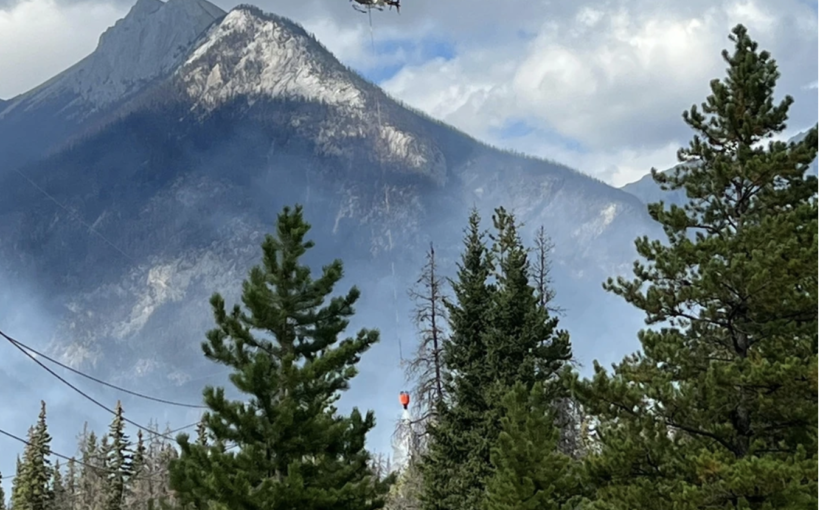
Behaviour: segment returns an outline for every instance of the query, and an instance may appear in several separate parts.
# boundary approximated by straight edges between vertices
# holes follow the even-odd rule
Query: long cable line
[[[4,334],[2,334],[3,338],[9,341],[9,343],[49,373],[79,394],[99,407],[114,415],[118,414],[114,410],[104,405],[75,386],[56,373],[19,345],[17,344]],[[173,441],[175,439],[169,435],[159,433],[149,428],[139,424],[127,418],[123,417],[123,421],[132,425],[150,434]],[[199,423],[195,422],[178,429],[181,430],[195,426]]]
[[[200,409],[208,409],[208,407],[203,405],[191,404],[182,403],[163,399],[143,394],[117,386],[84,373],[60,362],[34,349],[11,337],[0,330],[0,335],[13,344],[23,348],[48,361],[74,373],[100,384],[131,395],[148,400],[170,405],[189,408]]]
[[[76,459],[76,456],[70,457],[54,451],[50,451],[50,454],[56,457],[69,461],[73,461],[80,466],[89,468],[89,469],[111,473],[115,473],[115,471],[101,466],[93,466]],[[31,447],[31,443],[27,440],[1,429],[0,430],[0,434],[8,437]],[[165,473],[156,473],[146,477],[136,477],[132,480],[148,480]],[[0,476],[0,480],[9,480],[13,479],[18,475],[10,475]],[[182,428],[170,431],[169,434],[182,430]]]

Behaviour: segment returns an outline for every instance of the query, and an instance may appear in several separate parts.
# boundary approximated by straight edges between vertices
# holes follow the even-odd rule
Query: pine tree
[[[492,314],[492,326],[486,340],[487,350],[486,369],[492,372],[494,381],[502,393],[491,399],[496,402],[518,382],[522,382],[528,390],[538,381],[551,382],[544,387],[556,397],[560,386],[555,383],[559,373],[572,358],[569,336],[566,331],[557,329],[559,320],[557,316],[550,316],[549,308],[530,282],[531,269],[527,251],[520,237],[514,215],[499,206],[494,214],[493,221],[496,231],[493,248],[497,262],[497,291],[494,295]]]
[[[48,432],[46,421],[46,405],[41,400],[41,410],[36,425],[29,430],[28,443],[25,448],[22,462],[18,459],[18,469],[13,490],[12,504],[16,509],[37,510],[51,510],[54,496],[51,486],[52,469],[49,457],[51,453],[50,448],[51,437]]]
[[[517,383],[501,401],[504,410],[498,440],[491,453],[494,472],[487,484],[487,497],[484,510],[559,510],[571,500],[576,500],[578,483],[569,457],[557,451],[559,435],[551,410],[551,403],[546,397],[547,393],[541,383],[536,383],[529,392],[523,383]]]
[[[210,299],[218,327],[209,332],[203,347],[206,358],[233,368],[232,383],[251,398],[247,402],[227,400],[223,388],[205,388],[205,403],[210,409],[203,418],[214,441],[231,442],[239,451],[226,452],[218,446],[192,444],[186,434],[179,435],[180,458],[171,463],[171,485],[182,504],[210,503],[232,508],[257,509],[278,508],[364,510],[382,508],[391,479],[375,480],[369,466],[370,456],[365,447],[365,436],[376,424],[372,411],[363,416],[357,408],[348,416],[341,416],[333,405],[357,373],[356,366],[363,353],[378,341],[378,331],[362,329],[354,338],[338,339],[347,326],[360,292],[354,287],[344,296],[327,299],[342,276],[342,261],[336,260],[323,268],[320,278],[312,279],[310,268],[300,264],[300,259],[315,243],[304,239],[310,227],[304,220],[301,206],[286,209],[279,215],[276,236],[268,235],[263,244],[263,264],[253,268],[243,286],[244,311],[238,304],[228,313],[223,298],[217,293]]]
[[[131,461],[131,471],[132,475],[131,486],[131,494],[133,502],[130,506],[138,510],[143,510],[148,507],[148,502],[152,497],[150,484],[151,482],[150,478],[152,474],[150,470],[147,447],[146,447],[142,430],[137,430],[137,440],[133,452],[133,457]]]
[[[106,499],[105,510],[121,510],[123,507],[129,482],[132,476],[132,464],[133,456],[129,450],[129,439],[124,430],[125,423],[123,417],[123,409],[120,401],[118,401],[115,410],[115,415],[110,426],[108,435],[109,441],[108,448],[105,452],[108,475],[106,483]]]
[[[494,228],[492,251],[488,250],[479,227],[480,219],[475,211],[471,216],[465,250],[457,281],[453,283],[456,301],[449,305],[451,338],[445,350],[444,364],[449,378],[447,403],[440,415],[440,425],[431,428],[431,453],[423,465],[425,510],[475,508],[483,507],[486,481],[494,473],[489,451],[498,437],[503,409],[500,404],[504,396],[517,383],[522,383],[528,391],[539,381],[552,401],[559,395],[558,374],[572,357],[568,334],[557,329],[558,321],[543,304],[545,296],[538,294],[530,281],[531,271],[527,249],[520,238],[514,216],[502,208],[497,208],[493,217]]]
[[[637,240],[637,251],[648,263],[635,263],[635,280],[609,280],[605,287],[645,312],[647,324],[664,326],[639,332],[642,350],[615,366],[611,376],[596,364],[594,380],[578,385],[578,391],[600,417],[601,454],[590,463],[596,477],[601,508],[750,509],[797,509],[817,507],[817,285],[817,179],[804,173],[817,154],[817,126],[799,144],[760,143],[783,131],[792,99],[788,96],[775,106],[774,90],[779,74],[769,52],[759,51],[741,24],[732,30],[734,53],[722,52],[728,67],[725,79],[711,81],[711,94],[703,105],[684,113],[684,121],[697,132],[689,147],[678,152],[680,161],[691,163],[668,177],[652,171],[656,180],[668,189],[685,189],[690,203],[683,208],[652,204],[649,214],[664,227],[669,242]]]
[[[0,474],[0,510],[6,510],[6,498],[4,490],[2,486],[2,482],[3,478],[1,471]]]
[[[101,510],[104,502],[103,495],[105,484],[105,476],[106,470],[105,459],[101,454],[101,448],[97,436],[94,431],[89,431],[86,423],[79,439],[80,458],[82,463],[77,483],[78,493],[75,506],[79,510]]]
[[[18,453],[16,460],[15,476],[12,483],[11,500],[11,507],[14,508],[15,504],[23,504],[21,500],[22,498],[23,488],[26,484],[25,477],[25,473],[23,469],[23,463]],[[30,428],[28,433],[28,437],[31,437],[34,429]]]
[[[430,424],[428,449],[420,465],[423,481],[422,503],[424,510],[458,510],[470,507],[472,501],[478,500],[483,490],[482,481],[488,473],[487,463],[481,461],[481,449],[485,441],[481,428],[488,410],[482,389],[493,383],[492,374],[485,373],[486,348],[484,342],[485,336],[490,327],[489,320],[493,302],[494,287],[489,281],[493,268],[491,256],[485,242],[485,233],[481,230],[479,213],[473,209],[469,218],[469,223],[464,242],[464,249],[455,282],[451,280],[454,302],[445,302],[449,317],[450,339],[444,346],[443,359],[445,369],[445,402],[439,405],[436,422]]]
[[[51,510],[71,510],[70,504],[65,486],[64,486],[60,463],[58,458],[55,462],[52,474],[51,486],[53,493],[53,505]]]
[[[78,473],[76,459],[72,456],[67,463],[65,481],[65,495],[67,503],[67,507],[73,510],[76,508],[77,489]]]

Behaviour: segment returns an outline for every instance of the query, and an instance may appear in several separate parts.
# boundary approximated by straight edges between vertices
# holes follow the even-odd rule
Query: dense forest
[[[408,292],[417,304],[418,350],[404,367],[413,387],[411,418],[398,426],[410,449],[407,461],[393,464],[367,451],[364,440],[376,422],[373,411],[342,414],[333,406],[357,373],[356,363],[380,338],[377,330],[363,329],[343,339],[360,292],[354,287],[339,295],[335,288],[344,273],[341,260],[332,261],[316,275],[300,261],[313,244],[300,206],[285,208],[262,246],[262,263],[251,270],[243,286],[242,304],[229,307],[218,293],[211,300],[216,326],[201,347],[207,359],[232,368],[231,383],[248,398],[232,402],[221,387],[204,388],[205,413],[195,436],[140,428],[132,438],[119,404],[107,433],[82,432],[76,456],[60,460],[51,453],[45,403],[29,435],[6,498],[0,488],[0,505],[19,510],[227,509],[338,510],[582,510],[808,509],[818,507],[817,277],[818,245],[817,179],[804,173],[817,154],[817,126],[798,144],[770,140],[785,129],[792,97],[776,102],[777,63],[739,25],[732,31],[733,51],[723,51],[728,75],[712,82],[707,100],[682,115],[696,136],[677,154],[683,165],[672,174],[652,174],[665,189],[684,189],[690,202],[683,207],[651,204],[650,215],[664,227],[667,240],[638,239],[634,278],[609,279],[603,287],[645,312],[648,328],[638,332],[642,348],[608,370],[595,363],[593,377],[581,378],[574,363],[570,333],[562,329],[550,280],[550,241],[543,229],[532,243],[522,239],[516,216],[499,206],[486,230],[477,212],[470,215],[455,278],[444,279],[432,245],[416,286]]]

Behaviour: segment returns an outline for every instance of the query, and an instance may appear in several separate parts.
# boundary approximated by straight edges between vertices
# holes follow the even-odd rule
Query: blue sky
[[[412,55],[420,62],[426,62],[436,59],[451,60],[457,55],[454,43],[445,39],[426,38],[418,40],[408,39],[373,40],[371,47],[375,47],[375,55],[382,57],[389,57],[398,53]],[[405,66],[407,62],[397,61],[389,64],[361,69],[362,75],[369,80],[379,84],[392,78]]]

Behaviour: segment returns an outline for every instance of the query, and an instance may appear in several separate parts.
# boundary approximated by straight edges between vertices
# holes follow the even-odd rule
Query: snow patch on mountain
[[[446,177],[446,165],[440,151],[409,133],[392,126],[388,112],[381,112],[375,90],[369,91],[362,81],[346,68],[304,30],[288,20],[241,5],[228,13],[220,22],[209,29],[174,75],[194,104],[193,108],[206,114],[232,98],[246,96],[251,104],[259,97],[295,99],[322,103],[333,107],[344,122],[334,117],[318,119],[293,117],[290,124],[295,128],[317,129],[312,135],[323,154],[340,156],[349,150],[349,141],[361,139],[376,134],[376,156],[381,162],[399,163],[431,176],[436,182],[443,183]]]
[[[219,25],[213,27],[203,41],[189,57],[179,72],[188,94],[202,106],[213,107],[230,98],[240,95],[266,95],[272,97],[295,97],[359,109],[365,106],[363,94],[345,75],[323,67],[308,44],[308,36],[296,33],[277,19],[264,19],[244,9],[236,9],[228,14]]]
[[[80,106],[81,115],[87,115],[118,101],[139,90],[147,83],[171,72],[188,53],[191,45],[214,21],[226,13],[206,0],[169,0],[166,4],[159,0],[138,0],[126,16],[118,21],[101,35],[97,48],[92,54],[62,73],[22,96],[3,112],[0,117],[20,106],[27,110],[47,101],[59,98],[68,94],[72,99],[65,107]]]

